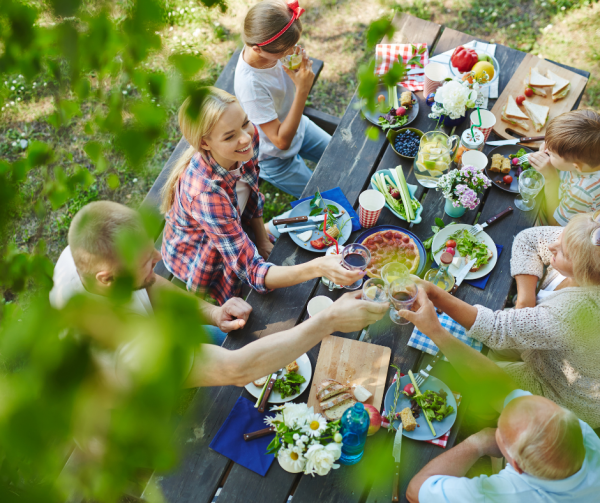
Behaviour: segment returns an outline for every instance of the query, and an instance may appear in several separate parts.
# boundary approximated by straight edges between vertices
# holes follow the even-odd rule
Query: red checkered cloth
[[[447,445],[451,430],[448,430],[445,434],[438,438],[431,440],[427,440],[426,442],[445,448]],[[390,424],[387,419],[385,410],[381,412],[382,417],[382,421],[381,426],[385,428],[389,428]],[[457,407],[461,404],[462,397],[459,393],[453,392],[453,394],[456,400]],[[396,374],[393,379],[392,386],[396,381]],[[405,375],[402,373],[401,377]]]
[[[421,47],[425,47],[425,51],[421,56],[421,62],[424,68],[428,63],[429,57],[426,43],[420,44],[378,44],[376,47],[376,60],[375,75],[384,75],[398,58],[400,54],[404,63],[412,58],[414,50],[413,46],[417,48],[417,52]],[[419,91],[423,90],[424,82],[418,82],[414,80],[406,80],[402,82],[402,86],[412,91]],[[421,68],[417,65],[409,65],[406,70]]]

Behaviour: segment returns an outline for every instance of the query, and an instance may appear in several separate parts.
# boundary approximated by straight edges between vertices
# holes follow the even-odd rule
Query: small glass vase
[[[441,115],[439,121],[439,126],[440,128],[444,126],[446,127],[450,127],[450,128],[458,126],[466,119],[466,111],[465,114],[462,116],[455,119],[451,119],[449,116],[445,115]]]
[[[466,208],[462,206],[455,207],[453,204],[451,199],[445,199],[445,206],[444,210],[447,215],[453,218],[459,218],[463,216],[466,211]]]

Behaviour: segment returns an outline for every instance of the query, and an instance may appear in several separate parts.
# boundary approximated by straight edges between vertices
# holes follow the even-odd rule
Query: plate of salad
[[[268,402],[274,404],[287,402],[293,400],[303,393],[308,387],[312,374],[312,366],[309,358],[306,353],[295,360],[299,368],[295,371],[290,372],[286,369],[281,377],[277,380],[269,397]],[[263,388],[255,385],[254,383],[250,383],[244,387],[251,395],[258,399],[261,394]]]
[[[421,216],[423,209],[422,204],[414,197],[418,186],[407,184],[403,172],[402,167],[398,166],[395,170],[390,170],[386,169],[375,172],[371,179],[371,187],[384,195],[386,202],[386,207],[399,219],[417,224],[421,222]],[[406,209],[409,204],[409,209],[408,216]]]
[[[375,110],[368,110],[365,104],[361,109],[366,119],[373,124],[381,127],[384,132],[390,129],[398,129],[404,127],[414,121],[418,114],[419,110],[419,102],[415,94],[400,85],[387,87],[381,84],[377,90],[377,104]],[[404,99],[404,106],[402,101],[402,93],[411,93],[411,100]]]
[[[340,246],[348,240],[352,231],[352,225],[351,218],[347,211],[340,205],[334,201],[322,198],[320,192],[316,192],[312,199],[303,202],[294,207],[288,217],[311,216],[315,216],[327,213],[327,224],[328,234],[337,240]],[[328,247],[334,243],[325,236],[323,229],[324,222],[314,224],[310,222],[302,222],[294,224],[287,225],[288,228],[313,226],[313,228],[308,230],[293,231],[288,233],[291,239],[299,246],[304,249],[317,253],[325,253]],[[333,231],[334,226],[337,230]]]
[[[497,147],[492,150],[488,153],[488,164],[485,169],[486,174],[490,179],[494,185],[504,191],[515,194],[519,194],[518,181],[518,177],[523,171],[532,167],[527,161],[520,163],[512,160],[518,158],[526,154],[533,152],[533,150],[529,148],[516,145],[506,145]],[[499,154],[506,158],[510,159],[511,163],[511,170],[507,173],[495,172],[490,170],[491,162],[493,154]]]
[[[392,411],[395,419],[393,425],[396,430],[399,426],[399,413],[407,407],[411,409],[418,426],[412,431],[403,430],[403,435],[414,440],[426,441],[441,437],[451,429],[457,417],[457,405],[456,400],[449,387],[435,376],[430,376],[419,389],[420,395],[416,391],[410,377],[406,375],[401,377],[400,382],[396,381],[388,388],[384,400],[384,408],[388,413]],[[394,410],[394,401],[398,392],[398,396]],[[430,427],[426,418],[426,414],[432,427]]]
[[[439,265],[442,252],[449,251],[448,248],[454,249],[454,259],[449,268],[449,272],[454,275],[472,258],[478,259],[473,268],[464,278],[468,280],[480,278],[490,273],[496,264],[497,260],[497,250],[494,242],[490,236],[483,231],[479,232],[475,237],[468,232],[473,226],[465,224],[454,224],[441,229],[435,236],[432,243],[432,251],[435,262]]]

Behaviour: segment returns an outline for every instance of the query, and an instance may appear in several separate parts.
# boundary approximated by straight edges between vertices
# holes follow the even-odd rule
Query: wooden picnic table
[[[354,466],[343,466],[323,478],[287,473],[275,461],[264,478],[208,448],[239,396],[253,399],[243,388],[228,386],[200,390],[194,398],[176,433],[176,439],[183,453],[181,464],[170,474],[154,474],[154,481],[160,485],[167,501],[175,503],[209,503],[220,487],[218,501],[227,503],[242,502],[285,503],[293,493],[293,503],[333,502],[390,502],[392,492],[392,452],[393,436],[383,429],[368,439],[363,460]],[[416,195],[423,203],[422,223],[411,226],[384,208],[377,225],[393,225],[409,229],[423,241],[431,236],[435,218],[440,217],[447,223],[453,220],[444,213],[444,199],[440,192],[420,186],[414,176],[411,161],[398,157],[382,133],[377,140],[367,139],[365,133],[371,125],[362,116],[356,105],[361,101],[355,94],[304,192],[304,197],[314,194],[317,188],[322,191],[339,186],[353,206],[357,207],[359,194],[366,189],[373,171],[402,166],[408,182],[419,186]],[[326,295],[335,299],[344,292],[330,292],[317,279],[265,295],[252,291],[247,300],[254,309],[245,329],[229,334],[223,346],[233,351],[263,336],[291,328],[305,319],[307,302],[315,295]],[[518,232],[533,225],[538,211],[522,212],[517,209],[505,219],[486,231],[496,243],[505,246],[484,290],[463,284],[456,295],[470,304],[480,304],[495,310],[505,307],[512,281],[509,264],[513,239]],[[404,14],[395,19],[396,32],[391,41],[397,43],[427,43],[433,56],[470,41],[476,37]],[[370,328],[372,343],[391,347],[391,361],[405,372],[418,369],[423,353],[406,345],[413,329],[413,325],[395,326],[387,317]],[[429,460],[444,452],[441,447],[404,438],[400,490],[404,502],[408,482]],[[484,221],[513,204],[514,195],[492,187],[485,194],[478,208],[467,212],[458,222],[472,224],[478,219]],[[277,241],[269,260],[275,264],[288,265],[302,263],[315,258],[314,254],[295,245],[290,238],[284,236]],[[499,86],[501,92],[526,54],[497,44],[496,55],[502,69]],[[440,378],[456,391],[465,393],[468,389],[447,363],[439,362],[432,373]],[[420,113],[411,126],[426,132],[435,128],[435,122],[427,116],[428,107],[419,91]],[[458,417],[446,448],[452,447],[468,404],[464,403],[458,408]],[[318,344],[308,353],[314,369],[319,353]],[[360,337],[357,333],[335,335],[355,339]],[[394,371],[389,369],[386,388],[391,384]],[[470,121],[466,120],[456,132],[459,136]],[[310,387],[297,401],[306,402]],[[588,72],[566,67],[587,77]],[[351,243],[362,230],[350,236]]]

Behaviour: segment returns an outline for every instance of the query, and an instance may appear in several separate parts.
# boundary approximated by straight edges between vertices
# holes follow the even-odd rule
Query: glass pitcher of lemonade
[[[460,141],[459,137],[455,135],[450,137],[441,131],[430,131],[422,136],[420,143],[419,150],[414,162],[414,172],[419,183],[425,187],[433,188],[437,186],[438,179],[449,170],[455,152]]]

